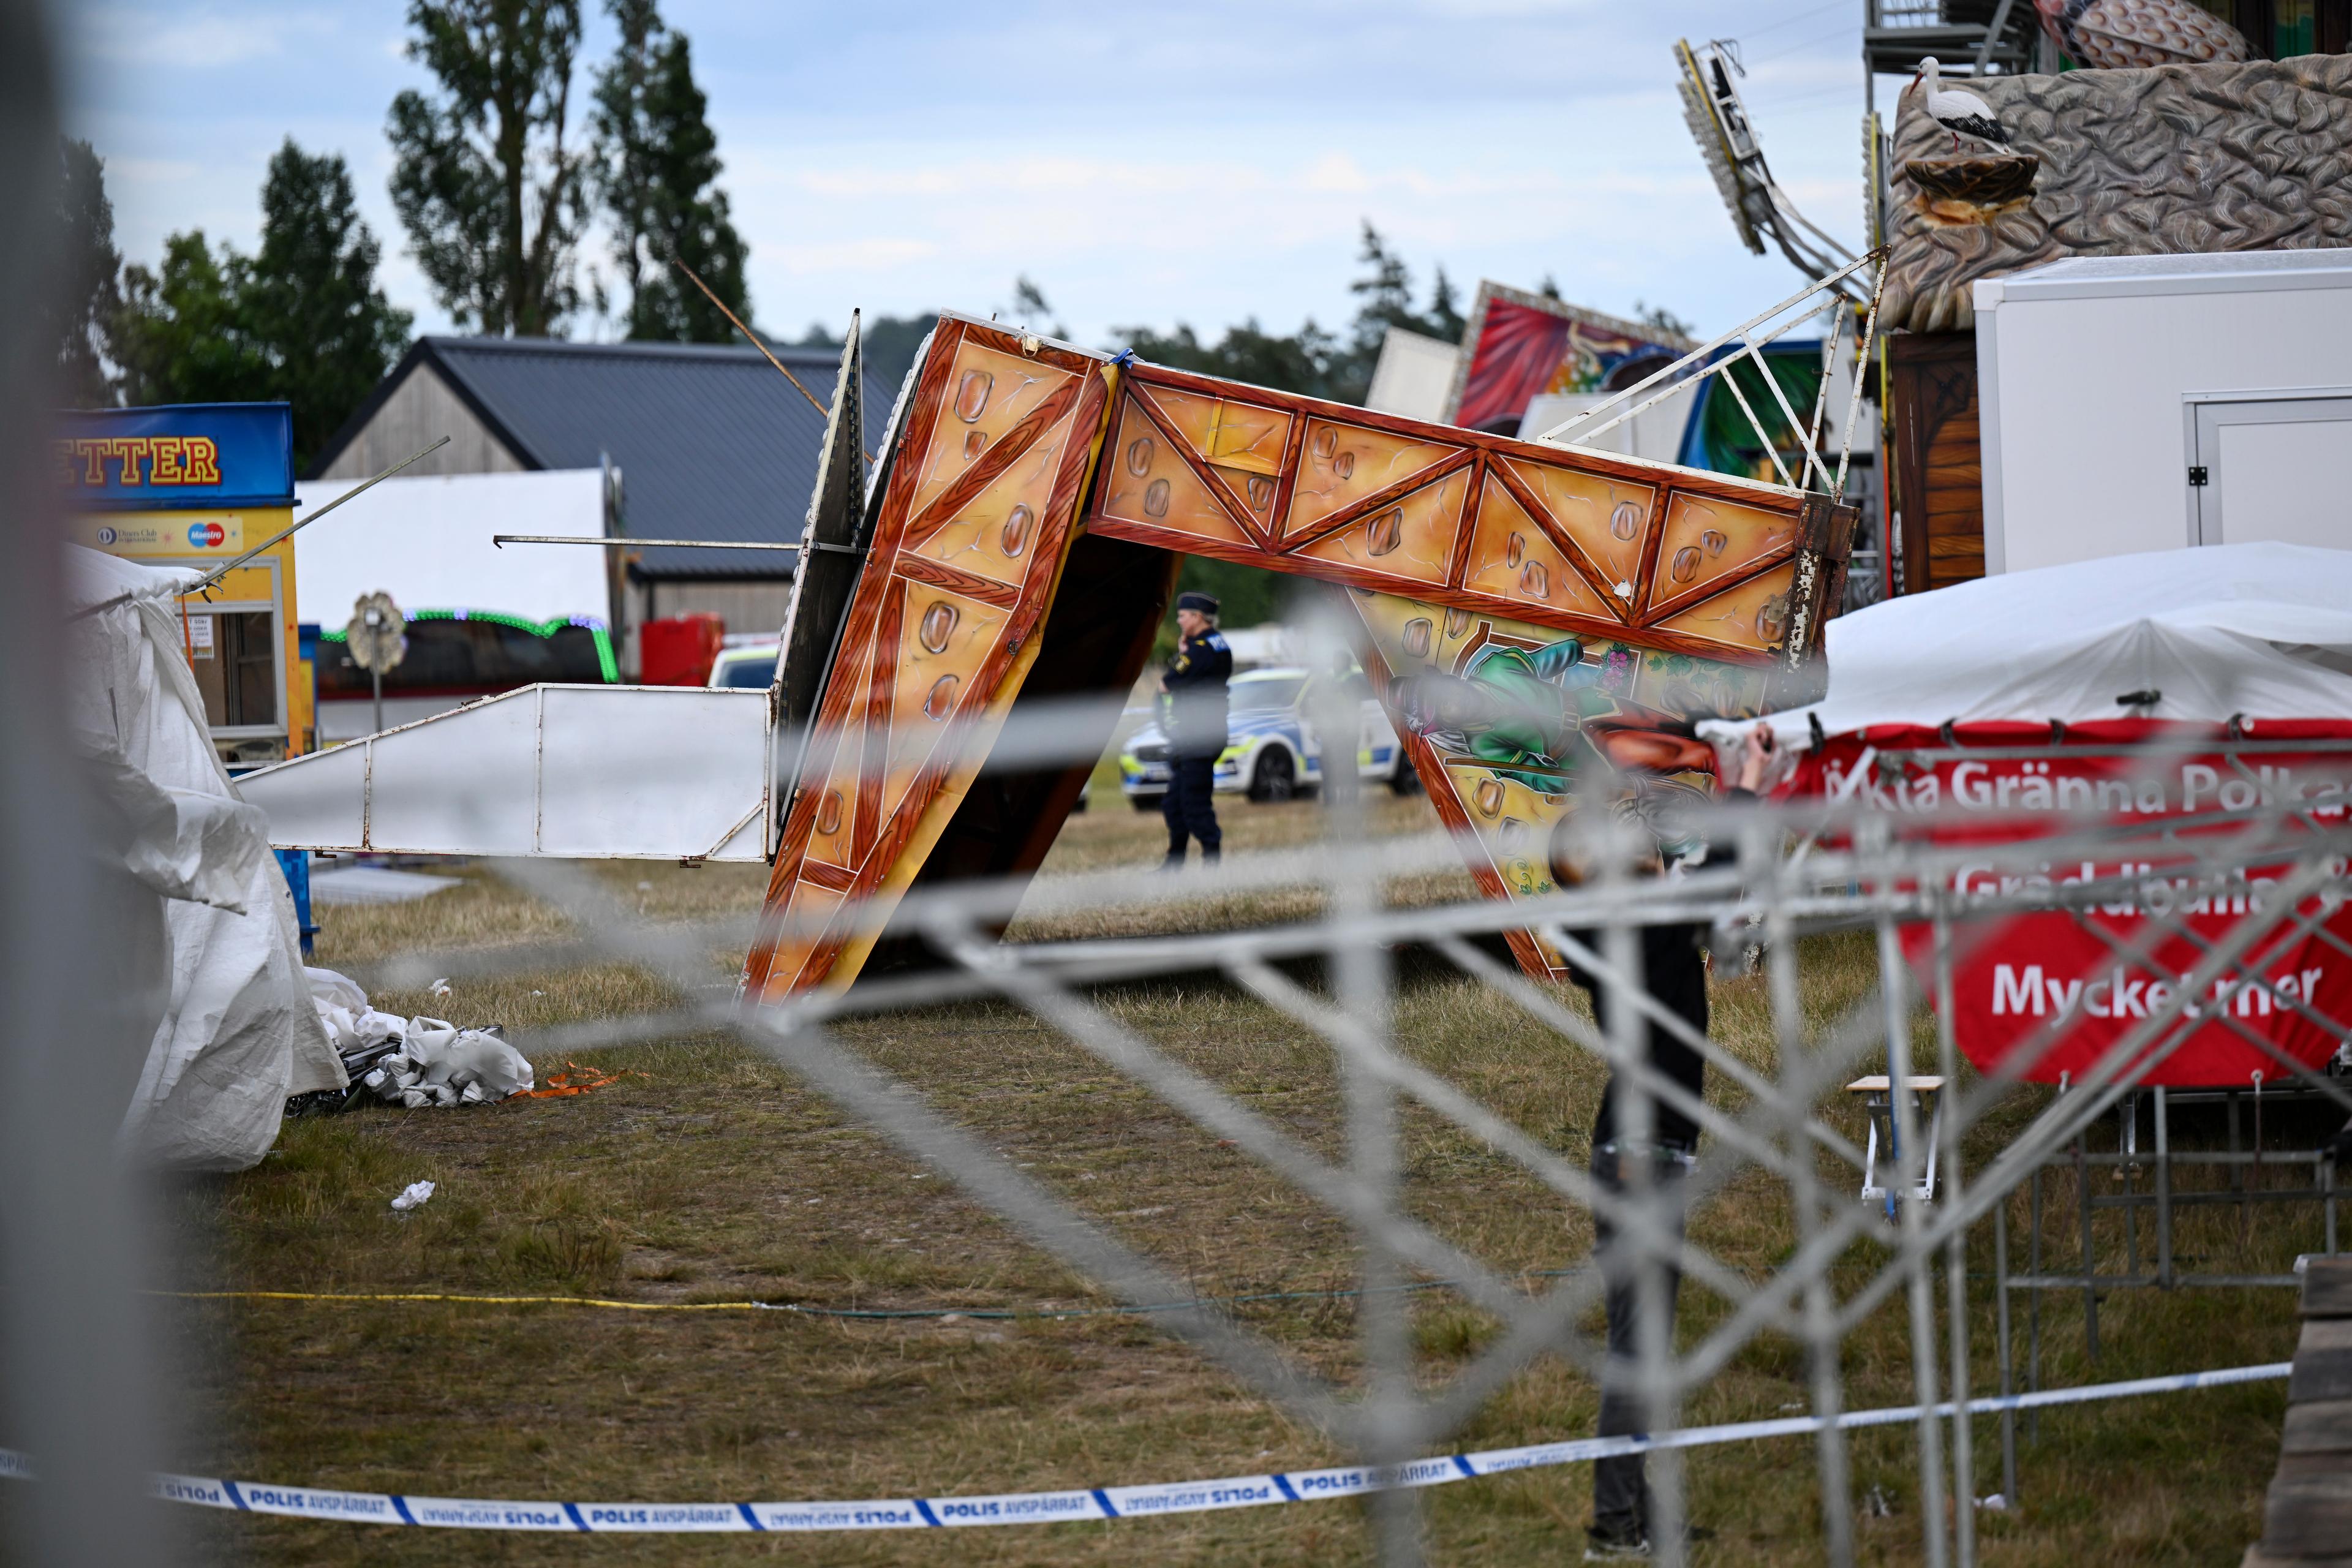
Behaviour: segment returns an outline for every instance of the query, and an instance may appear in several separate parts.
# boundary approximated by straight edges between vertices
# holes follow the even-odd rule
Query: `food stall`
[[[71,507],[73,542],[145,565],[211,570],[291,527],[295,504],[289,405],[272,403],[188,405],[72,412],[60,416],[53,440],[56,477]],[[304,753],[315,745],[311,671],[299,647],[293,539],[281,541],[180,605],[184,645],[204,701],[211,737],[224,763],[233,767],[265,764]]]

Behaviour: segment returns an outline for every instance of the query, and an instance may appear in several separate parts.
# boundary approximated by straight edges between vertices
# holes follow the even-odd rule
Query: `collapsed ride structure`
[[[774,869],[744,984],[761,1001],[854,982],[912,885],[1034,871],[1076,803],[1163,618],[1181,555],[1198,553],[1339,584],[1360,622],[1359,651],[1435,806],[1491,898],[1533,898],[1552,889],[1547,844],[1588,763],[1623,781],[1632,808],[1656,821],[1712,791],[1715,756],[1695,725],[1799,703],[1818,692],[1822,624],[1838,599],[1853,519],[1823,431],[1852,430],[1853,410],[1778,408],[1802,466],[1771,484],[1542,441],[1515,440],[1179,372],[945,314],[911,370],[866,472],[856,329],[848,333],[772,689],[762,693],[531,687],[245,780],[286,848],[770,861]],[[1621,395],[1626,418],[1821,314],[1834,317],[1823,353],[1853,352],[1838,288],[1859,261]],[[1002,731],[1027,716],[1047,716],[1058,735],[1050,760],[989,759]],[[1561,973],[1559,954],[1520,932],[1512,946],[1530,974]]]

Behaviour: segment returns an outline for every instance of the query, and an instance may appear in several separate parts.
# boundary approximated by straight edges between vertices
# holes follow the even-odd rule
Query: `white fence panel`
[[[349,852],[758,861],[763,858],[771,750],[768,693],[759,690],[551,685],[526,688],[244,776],[239,793],[268,814],[276,847]]]

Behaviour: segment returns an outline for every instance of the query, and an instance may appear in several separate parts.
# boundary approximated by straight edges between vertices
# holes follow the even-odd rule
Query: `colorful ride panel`
[[[943,319],[896,418],[865,566],[830,664],[771,884],[765,927],[747,967],[747,986],[762,998],[853,980],[890,907],[947,830],[1006,839],[1015,825],[957,816],[988,742],[1013,707],[1045,639],[1032,638],[1071,563],[1090,605],[1092,646],[1124,649],[1095,679],[1104,693],[1124,690],[1165,602],[1166,576],[1139,569],[1133,546],[1215,557],[1346,584],[1367,626],[1366,661],[1443,818],[1480,847],[1472,870],[1491,896],[1531,896],[1549,888],[1545,843],[1570,795],[1575,756],[1598,753],[1641,773],[1637,806],[1670,816],[1675,799],[1712,787],[1712,761],[1690,728],[1701,717],[1746,715],[1813,695],[1822,620],[1840,587],[1853,510],[1790,489],[1591,452],[1521,442],[1137,363],[1125,365],[953,316]],[[1000,872],[1033,869],[1076,793],[1066,787],[1024,798],[1051,804],[1053,822],[1019,824],[1021,847],[989,862]],[[1531,973],[1558,973],[1557,957],[1528,937],[1517,948]],[[1496,716],[1532,704],[1556,723]],[[1137,621],[1125,639],[1104,618]]]
[[[1090,532],[1411,596],[1433,604],[1716,659],[1761,664],[1815,646],[1824,583],[1820,573],[1799,582],[1801,548],[1811,527],[1817,553],[1829,543],[1826,499],[1769,485],[1601,454],[1511,440],[1139,364],[1123,378],[1104,468],[1086,525]]]
[[[1098,437],[1112,379],[1105,361],[982,323],[945,317],[933,335],[896,424],[868,533],[872,542],[825,673],[775,860],[761,930],[747,960],[746,992],[766,999],[854,976],[879,932],[877,923],[928,857],[963,796],[1039,649],[1032,637],[1052,603]]]

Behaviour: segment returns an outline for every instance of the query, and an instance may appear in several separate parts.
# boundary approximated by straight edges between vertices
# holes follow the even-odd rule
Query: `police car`
[[[1229,743],[1214,765],[1214,788],[1221,793],[1243,793],[1255,801],[1281,802],[1321,783],[1324,745],[1306,716],[1322,700],[1316,682],[1339,679],[1356,700],[1358,732],[1352,739],[1360,778],[1386,782],[1401,795],[1416,787],[1418,780],[1367,680],[1359,670],[1338,677],[1317,677],[1305,668],[1275,666],[1235,676],[1229,684]],[[1167,739],[1156,720],[1136,731],[1118,757],[1122,791],[1138,811],[1158,810],[1170,778]]]

